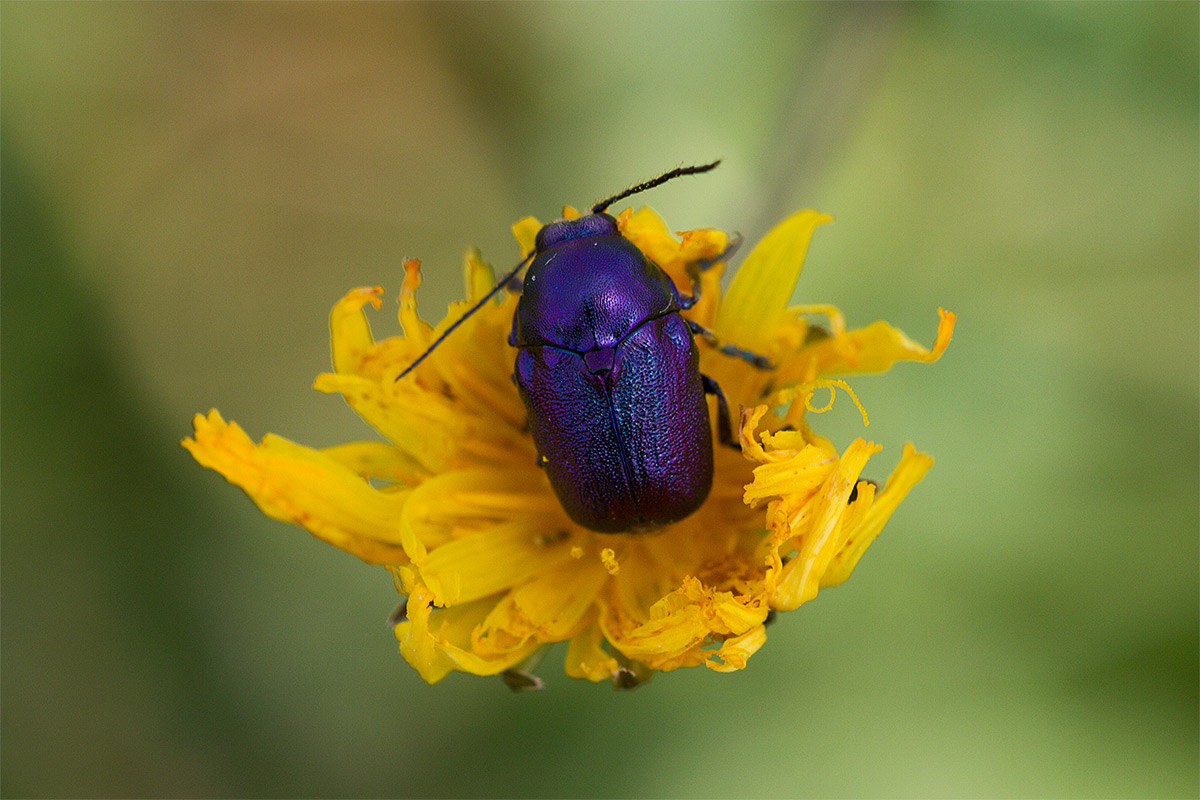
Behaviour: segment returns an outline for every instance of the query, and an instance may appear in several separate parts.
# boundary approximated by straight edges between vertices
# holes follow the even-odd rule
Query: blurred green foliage
[[[0,17],[2,483],[0,792],[5,796],[1194,796],[1198,795],[1198,521],[1200,236],[1196,3],[812,4],[84,4],[3,2]],[[272,521],[177,446],[192,413],[216,406],[257,436],[270,430],[315,446],[371,436],[341,402],[307,390],[328,360],[325,318],[333,301],[354,284],[399,288],[402,255],[425,260],[422,307],[431,319],[460,291],[462,249],[474,243],[499,267],[518,257],[507,227],[525,213],[547,219],[673,166],[723,156],[717,173],[663,187],[647,198],[677,229],[714,225],[756,237],[791,210],[812,205],[838,217],[816,236],[796,300],[839,304],[855,326],[883,317],[929,342],[940,304],[960,315],[954,343],[939,364],[853,380],[888,465],[908,438],[939,459],[845,586],[780,619],[744,673],[680,671],[626,695],[563,678],[558,651],[542,663],[548,691],[513,697],[496,681],[454,676],[430,689],[402,662],[383,620],[397,601],[388,575]],[[813,423],[842,443],[862,430],[852,405],[843,403]]]

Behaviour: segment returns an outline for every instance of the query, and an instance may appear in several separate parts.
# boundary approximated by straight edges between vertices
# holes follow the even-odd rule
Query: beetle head
[[[553,246],[569,240],[594,236],[613,235],[619,233],[615,219],[606,213],[596,213],[569,220],[559,220],[543,226],[538,233],[535,240],[535,250],[540,253]]]

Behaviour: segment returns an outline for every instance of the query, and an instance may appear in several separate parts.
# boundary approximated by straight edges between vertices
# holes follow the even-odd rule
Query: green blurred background
[[[2,787],[4,796],[1197,796],[1198,788],[1198,24],[1196,3],[852,5],[792,4],[86,4],[2,3],[3,316]],[[549,690],[514,697],[496,680],[457,675],[428,688],[402,660],[383,621],[398,600],[387,574],[260,515],[247,499],[180,449],[192,413],[215,406],[257,437],[270,430],[316,447],[371,436],[341,400],[308,389],[328,363],[327,310],[350,286],[383,284],[395,298],[405,254],[425,261],[424,315],[435,320],[461,291],[461,253],[473,243],[498,267],[517,260],[508,225],[527,213],[547,219],[676,165],[725,158],[713,175],[678,181],[644,197],[677,229],[715,225],[756,238],[791,210],[815,206],[838,219],[818,232],[795,300],[839,304],[854,326],[884,317],[928,345],[940,304],[959,313],[954,342],[941,362],[853,381],[872,421],[866,432],[847,401],[814,422],[842,444],[862,432],[886,446],[873,467],[882,477],[909,438],[939,460],[846,584],[778,621],[745,672],[678,671],[629,694],[564,678],[558,650],[542,666]],[[390,300],[375,331],[397,330]]]

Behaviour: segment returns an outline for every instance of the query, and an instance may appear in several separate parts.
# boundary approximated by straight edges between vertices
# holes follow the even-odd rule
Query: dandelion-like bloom
[[[516,351],[507,343],[517,296],[485,304],[401,382],[396,377],[493,285],[493,273],[473,252],[466,257],[466,301],[453,304],[440,324],[432,328],[416,316],[419,263],[406,260],[399,315],[404,335],[374,340],[363,307],[381,305],[382,287],[354,289],[335,305],[331,315],[333,370],[316,378],[316,390],[339,394],[386,439],[313,450],[269,434],[257,445],[215,411],[196,416],[194,437],[183,441],[195,458],[244,490],[268,516],[293,523],[369,563],[387,565],[407,603],[393,626],[404,658],[431,684],[455,670],[481,675],[504,674],[513,687],[538,683],[522,671],[552,643],[566,642],[565,671],[570,676],[631,686],[657,672],[702,664],[721,673],[741,669],[766,640],[765,625],[772,612],[791,610],[846,579],[895,508],[933,463],[908,444],[882,486],[859,478],[869,457],[882,448],[859,437],[840,452],[805,422],[814,390],[850,389],[837,375],[885,370],[899,360],[937,360],[950,340],[955,315],[941,310],[934,346],[927,350],[883,322],[847,331],[842,313],[830,306],[787,307],[814,228],[831,218],[808,210],[784,219],[753,248],[722,297],[719,265],[700,274],[701,301],[684,313],[726,341],[767,356],[777,368],[763,371],[700,340],[700,372],[717,379],[739,416],[740,452],[716,444],[713,487],[708,498],[694,514],[655,533],[600,534],[575,525],[561,507],[541,467],[511,375]],[[619,230],[688,293],[689,267],[725,253],[729,237],[711,228],[673,235],[654,211],[619,214]],[[528,217],[513,227],[523,253],[531,252],[540,223]]]

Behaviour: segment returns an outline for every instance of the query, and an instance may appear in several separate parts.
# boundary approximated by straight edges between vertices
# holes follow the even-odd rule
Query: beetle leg
[[[743,238],[740,233],[735,231],[729,235],[727,245],[725,249],[715,257],[708,259],[703,259],[696,262],[696,272],[703,272],[707,270],[717,263],[730,260],[740,248],[743,242]]]
[[[705,393],[715,395],[717,403],[717,415],[718,439],[721,444],[741,451],[740,443],[734,439],[728,403],[720,387],[715,380],[706,375],[701,374],[702,385]]]
[[[723,355],[739,358],[749,363],[759,369],[768,370],[776,368],[767,357],[722,341],[714,332],[689,319],[684,319],[692,333],[700,336],[711,346],[716,347]]]
[[[709,269],[717,263],[728,261],[740,247],[743,240],[740,234],[735,232],[731,234],[726,248],[719,254],[713,258],[699,260],[687,266],[687,271],[691,279],[691,294],[680,298],[681,309],[685,310],[694,306],[700,297],[700,287],[698,276]]]

